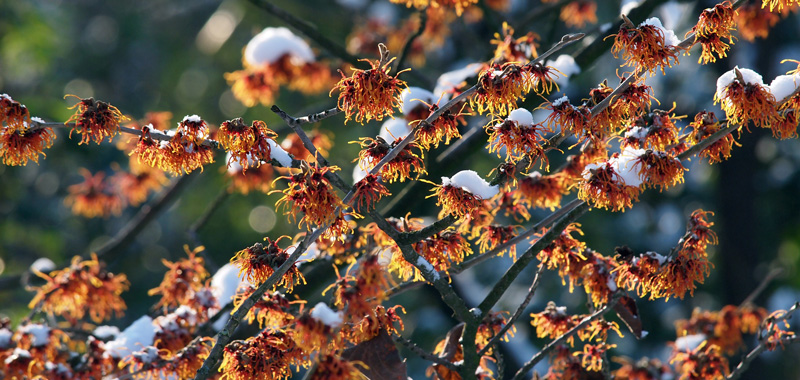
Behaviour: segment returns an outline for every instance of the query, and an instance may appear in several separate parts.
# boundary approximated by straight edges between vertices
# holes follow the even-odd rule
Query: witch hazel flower
[[[776,108],[776,99],[768,86],[764,85],[761,75],[750,69],[741,68],[736,67],[718,78],[714,98],[715,104],[720,103],[721,108],[725,111],[727,119],[731,123],[742,126],[747,126],[748,121],[752,121],[756,127],[769,128],[778,120],[778,114]]]
[[[658,18],[652,17],[641,23],[638,27],[633,25],[627,18],[620,28],[614,40],[614,44],[611,50],[616,59],[621,54],[624,61],[623,66],[629,66],[640,69],[654,75],[658,67],[664,75],[664,67],[671,67],[679,62],[677,58],[680,41],[672,30],[665,29]]]
[[[475,171],[469,170],[464,170],[457,173],[452,177],[442,177],[442,185],[434,184],[433,194],[428,197],[437,196],[438,200],[437,205],[443,206],[443,211],[459,218],[462,218],[474,212],[480,205],[483,200],[492,198],[499,193],[499,186],[490,184],[478,175]]]
[[[637,159],[646,152],[640,149],[624,148],[621,154],[615,154],[610,160],[586,165],[582,174],[583,180],[579,185],[578,197],[596,207],[607,209],[611,211],[624,211],[626,207],[631,209],[633,201],[638,201],[638,196],[641,191],[641,186],[644,182],[644,177],[640,174]]]
[[[717,57],[721,58],[725,58],[730,47],[734,39],[731,33],[736,27],[736,22],[734,18],[737,12],[733,7],[730,1],[726,0],[712,8],[708,8],[703,10],[696,25],[687,34],[695,33],[695,43],[700,43],[702,47],[702,53],[697,63],[705,64],[716,61]],[[728,43],[724,42],[727,38]]]
[[[541,159],[543,163],[548,161],[542,145],[545,140],[542,134],[548,130],[540,124],[535,124],[531,112],[522,108],[511,111],[506,119],[499,123],[493,126],[487,126],[487,133],[490,135],[488,148],[490,153],[497,152],[498,157],[502,156],[500,151],[505,150],[506,159],[512,162],[517,162],[525,157],[529,157],[532,164],[537,159]]]

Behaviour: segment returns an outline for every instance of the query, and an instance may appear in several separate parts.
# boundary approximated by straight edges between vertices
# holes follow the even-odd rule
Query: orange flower
[[[617,291],[617,287],[613,271],[617,267],[616,263],[612,258],[604,256],[590,249],[585,249],[582,254],[586,259],[586,263],[581,265],[579,261],[575,267],[581,268],[578,277],[583,283],[584,291],[590,296],[594,306],[598,307],[607,303],[613,293]],[[574,274],[569,272],[573,272],[571,267],[568,274],[571,282],[579,282],[574,279]],[[587,330],[593,327],[591,325]]]
[[[260,70],[246,69],[224,74],[225,78],[229,84],[235,97],[247,107],[252,107],[259,103],[265,105],[269,105],[273,103],[277,94],[280,85],[273,72],[268,69]]]
[[[300,312],[305,301],[289,301],[284,295],[277,291],[270,294],[264,294],[251,308],[244,318],[251,324],[257,320],[260,328],[266,328],[272,330],[278,330],[282,329],[294,320],[292,306],[296,304],[300,304]],[[237,310],[245,300],[251,296],[255,289],[252,285],[248,284],[240,287],[233,299],[233,311]]]
[[[48,127],[29,128],[24,126],[16,127],[8,120],[8,126],[0,128],[0,156],[4,165],[19,166],[26,165],[30,159],[38,164],[39,154],[46,156],[43,150],[51,147],[56,137],[52,129]],[[4,98],[0,98],[1,103]],[[0,115],[2,115],[2,110],[0,110]]]
[[[591,114],[590,110],[584,105],[576,107],[571,105],[567,96],[564,96],[554,101],[544,103],[544,109],[552,111],[544,122],[548,129],[552,131],[559,127],[560,132],[564,134],[570,134],[579,139],[590,135],[587,130]]]
[[[75,122],[75,125],[70,132],[70,137],[76,129],[82,137],[79,144],[87,144],[90,140],[99,144],[104,138],[108,137],[110,142],[119,132],[120,122],[130,119],[122,115],[117,108],[107,103],[90,98],[82,99],[74,95],[65,95],[77,98],[80,101],[69,109],[78,108],[67,122]]]
[[[669,115],[669,111],[655,110],[648,115],[639,117],[634,120],[633,125],[628,128],[624,135],[621,145],[622,148],[629,147],[636,149],[650,149],[664,151],[678,143],[678,137],[679,131],[673,120],[679,118]]]
[[[532,319],[531,323],[536,329],[536,335],[540,338],[548,337],[554,339],[562,335],[579,323],[582,317],[577,315],[568,315],[566,312],[566,307],[557,307],[555,303],[550,301],[543,312],[531,314]],[[572,345],[574,341],[574,335],[567,339],[568,344]]]
[[[163,171],[143,164],[137,159],[131,158],[129,161],[129,168],[130,172],[121,171],[116,173],[111,179],[120,192],[127,203],[133,206],[138,206],[146,200],[149,194],[161,190],[168,180]]]
[[[790,9],[800,4],[797,0],[762,0],[762,8],[769,6],[769,11],[772,12],[775,10],[782,12],[784,8]]]
[[[401,104],[400,93],[407,84],[396,77],[403,71],[397,73],[394,77],[389,75],[390,65],[394,58],[385,62],[364,60],[370,64],[371,68],[367,70],[352,69],[353,73],[351,77],[347,77],[340,71],[342,78],[331,91],[330,96],[335,91],[339,90],[338,103],[339,109],[345,112],[347,121],[354,117],[355,121],[362,124],[371,120],[381,121],[386,116],[391,116],[394,108],[400,108]]]
[[[678,47],[679,41],[672,31],[664,28],[658,18],[650,18],[636,27],[628,22],[624,23],[615,37],[613,46],[611,50],[614,57],[618,58],[621,52],[624,60],[623,66],[629,66],[640,69],[654,75],[656,68],[660,68],[664,75],[664,68],[678,63]]]
[[[449,109],[445,111],[431,123],[420,121],[411,124],[417,128],[414,141],[422,148],[428,150],[432,147],[438,148],[440,142],[444,142],[445,145],[449,145],[451,139],[456,139],[461,137],[458,127],[459,122],[465,123],[462,116],[466,114],[462,112],[454,113]],[[431,104],[429,110],[429,114],[437,111],[439,107],[437,104]]]
[[[239,277],[243,275],[250,282],[255,285],[260,285],[275,273],[275,269],[279,267],[288,259],[290,255],[285,249],[282,249],[276,244],[286,236],[283,236],[273,241],[268,237],[264,239],[267,246],[257,243],[236,253],[230,262],[239,267]],[[299,270],[296,265],[292,265],[289,269],[275,285],[273,289],[278,286],[284,286],[288,292],[292,291],[295,285],[301,282],[305,284],[305,279]]]
[[[730,32],[735,30],[736,24],[734,18],[738,12],[732,6],[730,1],[726,0],[721,3],[716,5],[712,8],[708,8],[702,11],[697,24],[687,34],[695,33],[695,39],[694,43],[700,43],[702,47],[702,52],[698,63],[706,64],[710,62],[715,62],[717,59],[714,54],[720,58],[726,57],[730,46],[722,40],[728,38],[728,42],[732,44],[734,39]]]
[[[778,120],[778,114],[776,108],[776,100],[768,86],[764,85],[761,75],[749,69],[740,69],[736,67],[719,77],[717,81],[717,90],[714,97],[714,103],[720,103],[721,108],[725,111],[729,123],[747,127],[749,132],[748,121],[752,121],[755,126],[765,128],[770,128],[772,124]]]
[[[398,309],[405,313],[405,309],[399,305],[394,306],[387,309],[382,304],[375,307],[374,311],[364,316],[349,332],[352,335],[347,338],[355,344],[369,340],[377,336],[382,329],[391,335],[398,335],[404,329],[404,325],[397,311]],[[395,327],[396,323],[399,328]]]
[[[361,380],[368,379],[356,366],[366,367],[360,362],[354,362],[345,360],[338,356],[330,354],[326,354],[319,357],[315,370],[309,377],[310,380]]]
[[[542,144],[546,141],[542,135],[548,130],[540,124],[534,124],[532,116],[530,112],[524,109],[515,109],[509,113],[509,117],[495,125],[487,125],[486,130],[489,135],[489,153],[497,152],[499,158],[500,156],[500,151],[505,150],[506,159],[514,163],[526,157],[530,158],[529,166],[538,159],[541,159],[541,164],[548,162]]]
[[[442,206],[443,212],[453,215],[460,219],[474,212],[480,205],[482,200],[491,198],[497,194],[499,190],[497,185],[491,185],[480,177],[476,172],[469,170],[465,170],[458,173],[451,178],[446,177],[442,177],[442,184],[440,185],[429,182],[435,186],[432,190],[433,194],[429,195],[428,197],[438,196],[437,206]]]
[[[687,169],[683,166],[679,159],[668,153],[659,151],[647,150],[636,160],[634,164],[639,166],[638,170],[641,177],[646,178],[645,183],[652,188],[658,187],[661,191],[682,182],[684,173]]]
[[[611,360],[618,363],[622,366],[611,373],[614,378],[620,380],[658,380],[668,378],[673,374],[669,366],[656,359],[643,358],[634,363],[629,359],[621,357],[615,357]]]
[[[218,131],[216,136],[219,143],[230,155],[228,162],[228,166],[235,162],[239,164],[245,170],[250,167],[259,167],[262,160],[269,162],[272,158],[272,146],[275,144],[273,140],[278,135],[267,127],[266,123],[258,120],[254,120],[251,126],[247,126],[240,117],[235,119],[223,122]]]
[[[454,9],[457,15],[460,17],[465,10],[473,5],[478,3],[478,0],[391,0],[391,3],[404,4],[408,7],[415,7],[419,9],[423,9],[428,7],[437,8],[449,8]]]
[[[502,36],[498,33],[494,33],[494,38],[490,43],[497,46],[495,50],[493,62],[501,64],[511,62],[525,62],[538,56],[537,49],[539,45],[535,42],[541,38],[535,32],[529,32],[524,36],[514,39],[514,28],[504,21],[502,27]]]
[[[495,64],[482,70],[478,78],[478,89],[476,93],[469,101],[470,107],[480,114],[487,112],[497,115],[507,115],[511,110],[516,108],[516,101],[525,99],[525,94],[531,90],[534,84],[534,77],[522,67],[515,63],[506,63],[501,65]]]
[[[263,193],[268,193],[272,188],[272,183],[274,180],[274,170],[272,165],[261,165],[248,171],[236,162],[231,162],[226,171],[226,175],[232,180],[229,189],[231,191],[236,191],[246,195],[251,191],[257,190]]]
[[[507,323],[507,318],[503,315],[509,313],[501,312],[489,312],[479,325],[476,337],[476,345],[478,350],[482,350],[489,342],[493,338],[494,338]],[[501,340],[508,342],[511,337],[512,339],[517,329],[512,325],[505,333]],[[487,356],[493,355],[493,350],[489,349],[486,353]]]
[[[203,169],[203,165],[215,162],[213,159],[214,150],[210,145],[199,143],[191,136],[179,131],[172,136],[168,143],[161,145],[160,167],[164,170],[176,175],[187,174],[198,168]]]
[[[390,183],[396,181],[403,182],[408,179],[412,179],[411,175],[412,169],[415,174],[414,180],[423,174],[427,174],[421,154],[418,155],[414,150],[419,150],[419,146],[415,143],[411,142],[404,147],[395,157],[381,168],[379,175],[383,181]],[[358,142],[362,149],[359,153],[359,165],[363,171],[370,171],[392,150],[398,145],[401,140],[399,138],[390,144],[386,142],[383,138],[378,136],[374,139],[366,137],[360,138]]]
[[[84,178],[83,182],[78,184],[72,185],[68,188],[69,194],[65,199],[65,205],[71,206],[73,214],[89,218],[101,216],[106,219],[110,214],[118,215],[122,212],[123,202],[121,197],[113,193],[109,182],[105,180],[105,175],[102,171],[92,175],[86,168],[81,168],[80,171]]]
[[[230,343],[224,348],[222,362],[218,371],[222,373],[221,379],[238,380],[245,380],[256,379],[260,380],[275,379],[289,379],[292,374],[291,366],[307,365],[303,359],[304,353],[294,342],[295,337],[285,332],[264,330],[256,336],[243,341],[237,340]]]
[[[30,126],[32,121],[28,110],[26,106],[14,100],[7,94],[0,94],[0,127],[5,122],[7,130],[6,133],[17,131],[27,130]]]
[[[93,321],[99,323],[109,318],[114,312],[117,317],[121,317],[126,307],[124,302],[120,296],[122,292],[128,289],[130,285],[124,274],[115,275],[106,271],[93,253],[92,259],[82,261],[78,255],[73,258],[70,267],[60,270],[54,271],[49,275],[38,272],[34,272],[46,281],[43,286],[35,288],[37,293],[29,304],[30,309],[41,303],[41,310],[50,315],[58,315],[64,317],[74,325],[88,313]]]
[[[567,182],[562,174],[555,174],[543,176],[540,172],[535,171],[519,180],[519,184],[517,189],[514,193],[515,201],[524,203],[527,207],[544,208],[548,208],[552,211],[559,207],[561,202],[562,196],[568,192]]]
[[[748,41],[753,42],[757,38],[766,38],[769,34],[770,28],[774,27],[780,19],[779,15],[766,10],[756,4],[743,4],[737,11],[734,17],[739,30],[740,35]],[[780,2],[785,0],[776,0]],[[777,1],[775,0],[766,0],[769,1]]]
[[[320,302],[309,312],[305,312],[296,319],[293,337],[297,347],[308,353],[314,352],[327,353],[338,349],[343,344],[342,335],[337,330],[342,326],[342,313],[332,311],[325,303]]]
[[[719,346],[705,343],[701,343],[698,347],[688,350],[674,350],[670,363],[675,364],[675,368],[680,380],[721,380],[726,378],[730,372],[727,359],[721,354]]]
[[[643,77],[632,82],[618,97],[613,99],[611,105],[613,109],[612,113],[620,116],[627,120],[633,119],[637,117],[642,113],[646,112],[650,107],[652,99],[658,101],[652,94],[652,88],[644,83],[645,79]],[[622,120],[616,120],[612,125],[612,130],[620,129],[622,125]],[[626,78],[620,76],[620,82],[624,82]]]
[[[762,323],[763,328],[759,333],[759,337],[761,340],[766,339],[766,346],[768,350],[773,351],[779,344],[783,349],[784,345],[783,339],[796,336],[794,332],[785,330],[790,328],[787,315],[791,315],[784,310],[777,310],[766,317]]]
[[[713,112],[703,111],[696,115],[694,121],[688,125],[693,129],[689,137],[695,145],[709,136],[717,132],[723,128]],[[740,146],[731,134],[727,134],[699,152],[699,157],[707,157],[711,164],[720,162],[730,157],[732,149],[734,145]]]
[[[374,206],[382,197],[391,195],[387,188],[380,182],[377,176],[369,174],[354,185],[355,191],[354,189],[353,203],[355,211],[360,213],[367,212],[374,208]]]
[[[293,133],[287,135],[281,143],[281,147],[285,150],[292,156],[300,160],[312,161],[317,159],[305,148],[298,134]],[[333,134],[328,131],[323,131],[315,128],[307,134],[308,136],[320,155],[324,157],[328,157],[328,152],[333,145]]]
[[[569,289],[571,293],[575,286],[579,285],[582,277],[581,274],[585,266],[589,264],[588,258],[593,254],[585,247],[585,243],[578,240],[571,235],[574,232],[583,235],[583,233],[580,229],[580,224],[572,223],[555,239],[550,244],[537,254],[537,259],[549,269],[557,269],[564,285],[569,278]]]
[[[516,230],[517,230],[522,226],[517,226],[511,225],[507,226],[495,225],[490,225],[482,228],[482,232],[477,242],[479,246],[480,253],[485,253],[508,241],[517,236]],[[511,245],[508,249],[510,258],[511,256],[513,260],[516,260],[516,245]],[[505,251],[498,252],[501,257]]]
[[[168,268],[161,283],[158,287],[149,290],[147,294],[151,296],[160,294],[161,298],[155,306],[157,308],[161,307],[164,312],[171,308],[186,304],[194,292],[198,291],[203,287],[204,281],[209,275],[204,266],[204,261],[203,257],[196,255],[206,249],[202,246],[198,246],[194,250],[190,250],[188,245],[184,245],[184,250],[189,257],[175,262],[162,259],[162,264]]]
[[[597,164],[589,164],[585,166],[583,173],[583,180],[579,186],[578,197],[583,200],[597,207],[608,209],[612,211],[624,211],[626,207],[631,208],[634,201],[638,201],[638,196],[640,192],[641,179],[635,170],[630,160],[623,160],[616,157],[611,160]],[[629,175],[632,171],[635,175]]]
[[[302,162],[300,172],[289,176],[283,176],[276,179],[289,179],[289,186],[284,190],[274,190],[270,193],[281,192],[285,195],[276,202],[276,207],[280,206],[285,209],[284,214],[291,216],[292,221],[296,220],[298,212],[304,213],[298,225],[309,230],[334,224],[342,215],[341,209],[342,203],[339,197],[326,177],[327,173],[340,170],[337,166],[321,167],[314,163],[309,164]]]
[[[609,349],[617,347],[615,344],[600,343],[595,345],[589,344],[584,345],[583,351],[573,353],[574,356],[582,356],[581,365],[588,371],[602,371],[604,364],[604,357]]]
[[[587,23],[592,24],[597,23],[597,17],[596,13],[597,9],[597,5],[595,1],[589,0],[576,0],[568,3],[561,8],[560,15],[560,19],[564,22],[567,27],[576,28],[583,28]]]

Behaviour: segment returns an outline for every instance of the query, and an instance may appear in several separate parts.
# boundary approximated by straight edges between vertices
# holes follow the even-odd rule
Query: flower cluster
[[[239,267],[239,275],[244,277],[251,283],[255,285],[260,285],[273,275],[276,269],[282,265],[288,260],[290,253],[285,249],[280,248],[277,243],[285,237],[285,236],[272,241],[269,237],[265,238],[266,245],[257,243],[236,253],[230,262]],[[283,286],[290,292],[293,290],[294,286],[300,282],[305,283],[305,278],[296,266],[292,265],[283,275],[280,280],[276,281],[273,287]]]
[[[116,275],[105,270],[103,265],[94,254],[90,260],[83,260],[78,256],[74,257],[69,267],[46,274],[39,272],[35,273],[47,282],[43,285],[36,288],[36,294],[29,304],[30,308],[40,307],[42,311],[52,315],[62,316],[74,325],[88,313],[91,320],[98,323],[110,318],[114,313],[118,317],[122,316],[126,306],[120,295],[127,290],[130,285],[125,275],[121,274]]]
[[[365,60],[372,66],[369,70],[353,69],[353,74],[348,78],[340,71],[342,78],[331,91],[331,96],[335,91],[339,91],[338,102],[339,109],[345,112],[346,120],[353,119],[357,122],[362,124],[371,120],[381,121],[386,116],[391,116],[394,108],[400,108],[400,93],[407,84],[396,77],[402,72],[398,72],[394,77],[389,74],[392,59],[385,62]]]
[[[621,26],[614,39],[614,44],[611,50],[615,57],[619,57],[620,53],[625,61],[622,66],[630,66],[648,72],[653,75],[658,67],[664,74],[664,67],[672,67],[673,64],[677,64],[678,46],[680,42],[672,31],[664,28],[658,18],[649,18],[637,27],[628,21]]]
[[[171,308],[186,305],[191,298],[193,298],[195,292],[199,291],[204,285],[204,281],[209,275],[204,266],[204,258],[197,255],[206,248],[200,246],[191,251],[187,245],[184,245],[184,249],[188,257],[175,262],[162,259],[162,264],[168,268],[160,285],[148,291],[148,295],[161,295],[161,298],[155,306],[156,308],[160,307],[165,311]]]
[[[111,214],[118,215],[121,213],[124,203],[122,198],[116,192],[112,183],[107,180],[104,172],[99,172],[94,175],[85,168],[81,168],[80,172],[84,178],[83,182],[72,185],[68,188],[69,194],[64,201],[66,205],[71,206],[73,214],[80,215],[88,218],[101,217],[107,218]]]
[[[272,330],[278,330],[282,329],[291,323],[294,319],[295,310],[291,310],[293,305],[300,304],[299,312],[302,312],[302,306],[306,301],[289,301],[284,295],[277,291],[265,294],[255,302],[244,318],[251,324],[257,320],[259,328],[264,328]],[[238,309],[246,299],[250,297],[256,289],[250,284],[241,285],[233,299],[233,304],[234,310]]]
[[[695,37],[694,43],[700,43],[702,47],[702,52],[700,57],[698,63],[706,64],[710,62],[716,62],[717,57],[722,58],[726,57],[734,38],[730,33],[736,28],[735,17],[737,12],[733,7],[730,1],[726,0],[712,8],[708,8],[702,11],[700,15],[697,23],[687,35],[694,33]],[[727,39],[728,43],[723,42]]]
[[[741,69],[737,67],[719,77],[717,81],[717,89],[714,96],[715,104],[720,103],[721,108],[725,111],[728,122],[737,125],[747,127],[748,121],[752,121],[756,127],[769,128],[777,121],[778,115],[776,108],[776,100],[769,87],[764,84],[761,75],[749,69]]]
[[[32,121],[40,122],[42,120],[35,118],[31,118],[27,107],[14,100],[6,94],[0,94],[0,156],[4,165],[21,166],[32,160],[38,164],[39,155],[45,155],[42,151],[51,147],[56,137],[52,129],[48,127],[34,126]]]
[[[634,151],[624,150],[622,155],[617,154],[608,161],[586,165],[582,174],[584,180],[580,183],[578,193],[579,198],[597,207],[604,208],[614,211],[622,211],[626,208],[632,207],[633,202],[638,200],[638,196],[641,191],[643,180],[638,170],[636,161],[638,157]]]
[[[469,8],[473,5],[478,3],[478,0],[389,0],[393,3],[404,4],[408,7],[415,7],[420,9],[429,8],[452,8],[459,17]]]
[[[264,330],[254,337],[249,338],[243,341],[239,340],[231,342],[225,347],[222,361],[219,370],[222,374],[221,379],[238,380],[261,379],[286,379],[292,376],[291,366],[307,365],[307,361],[303,358],[305,354],[294,341],[292,336],[285,332]]]
[[[416,143],[412,142],[406,145],[394,158],[381,167],[379,175],[382,180],[391,183],[396,181],[403,182],[409,179],[416,179],[423,174],[427,174],[424,163],[422,159],[422,151],[418,155],[419,147]],[[379,136],[375,138],[361,137],[358,142],[362,149],[359,153],[357,160],[361,169],[365,171],[370,171],[391,151],[397,147],[401,140],[399,138],[391,143],[386,143],[388,142]],[[414,174],[412,177],[412,170]]]
[[[348,229],[341,210],[342,202],[326,177],[326,173],[330,173],[340,170],[335,166],[322,167],[314,163],[309,164],[304,162],[301,166],[301,171],[293,175],[279,177],[279,179],[285,179],[289,180],[289,186],[284,190],[276,190],[272,192],[280,192],[284,195],[276,203],[276,207],[280,206],[285,209],[284,215],[290,215],[292,220],[296,221],[298,212],[304,213],[298,225],[308,229],[332,226],[326,231],[327,236],[341,237],[344,232]]]
[[[217,140],[222,147],[227,150],[230,155],[228,162],[229,167],[235,162],[245,170],[251,167],[259,167],[262,161],[268,161],[272,160],[272,151],[275,146],[274,138],[278,135],[267,127],[266,123],[255,119],[249,127],[240,117],[235,119],[223,122],[216,134]]]
[[[544,151],[543,144],[546,140],[543,136],[544,132],[549,132],[543,125],[534,123],[532,114],[528,110],[522,109],[516,109],[511,111],[506,119],[493,126],[487,126],[487,132],[489,135],[489,144],[488,148],[490,153],[497,152],[499,158],[501,151],[505,151],[506,159],[512,162],[516,162],[524,158],[528,158],[531,164],[538,159],[544,164],[548,162]]]
[[[491,198],[498,194],[499,190],[497,185],[491,185],[480,177],[476,172],[470,170],[466,170],[458,173],[451,178],[446,177],[442,177],[442,185],[434,184],[433,194],[428,197],[437,196],[437,205],[442,206],[443,212],[461,218],[471,214],[478,208],[482,200]]]
[[[677,320],[675,324],[677,335],[681,337],[701,334],[708,343],[719,346],[722,351],[729,355],[733,355],[743,347],[743,334],[753,334],[757,332],[762,321],[767,317],[766,309],[750,306],[742,306],[728,305],[717,311],[703,311],[697,308],[693,311],[690,320]]]
[[[86,144],[90,141],[94,141],[98,144],[107,137],[111,140],[115,136],[119,133],[120,122],[128,120],[116,107],[105,102],[89,98],[82,99],[74,95],[66,95],[78,98],[79,102],[69,109],[77,108],[76,112],[71,117],[66,123],[72,122],[76,123],[69,133],[77,131],[81,136],[80,144]]]
[[[495,63],[523,62],[538,57],[537,49],[539,46],[537,42],[540,38],[535,32],[528,32],[525,36],[514,38],[514,29],[505,21],[502,26],[502,34],[495,33],[491,44],[496,45],[493,61]]]

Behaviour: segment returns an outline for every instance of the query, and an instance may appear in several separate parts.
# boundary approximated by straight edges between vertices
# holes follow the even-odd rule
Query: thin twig
[[[414,343],[407,339],[398,335],[393,336],[394,341],[401,344],[405,347],[413,352],[423,359],[430,361],[436,364],[441,365],[449,369],[453,370],[457,370],[457,367],[451,362],[443,359],[426,351]]]
[[[738,307],[744,307],[752,304],[755,299],[761,294],[774,279],[782,275],[785,271],[781,268],[774,268],[769,272],[759,284],[741,303]]]
[[[517,319],[520,317],[532,299],[540,282],[541,276],[544,269],[544,265],[540,265],[536,273],[533,281],[523,301],[517,308],[513,315],[507,320],[505,325],[500,330],[485,346],[478,354],[479,356],[483,356],[490,348],[502,340],[507,331],[512,328]]]
[[[518,370],[512,380],[522,380],[526,375],[537,363],[543,359],[556,347],[564,342],[593,321],[601,317],[608,312],[613,310],[613,306],[617,303],[622,294],[621,292],[616,292],[606,305],[589,316],[584,318],[583,320],[568,331],[546,345]]]
[[[751,351],[746,355],[733,371],[728,375],[727,380],[735,380],[739,378],[745,370],[747,370],[754,359],[758,357],[761,353],[767,349],[770,343],[768,339],[759,339],[759,344]],[[785,320],[791,317],[794,312],[800,307],[800,302],[796,302],[786,313],[776,319],[775,324],[780,320]],[[778,343],[782,345],[786,343],[792,343],[797,342],[800,335],[794,335],[790,336],[786,336],[781,338],[780,342],[773,342],[773,344]],[[759,331],[759,335],[763,334]]]

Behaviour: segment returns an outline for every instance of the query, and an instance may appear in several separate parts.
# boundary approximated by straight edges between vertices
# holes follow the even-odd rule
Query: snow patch
[[[335,312],[331,309],[324,302],[320,302],[311,310],[310,316],[316,320],[324,324],[333,328],[337,328],[342,324],[343,318],[343,314],[341,311]]]
[[[4,328],[0,329],[0,349],[6,349],[10,347],[11,345],[11,339],[13,335],[13,333],[7,328]]]
[[[287,151],[286,151],[272,139],[267,139],[271,149],[270,154],[271,158],[278,161],[281,166],[287,168],[292,167],[292,158]]]
[[[134,322],[119,334],[116,339],[105,343],[106,354],[116,358],[122,358],[127,356],[136,350],[152,345],[156,330],[151,317],[145,315]]]
[[[513,121],[517,123],[517,125],[524,126],[533,126],[533,116],[529,110],[523,108],[519,108],[510,112],[507,119]]]
[[[793,75],[781,75],[776,77],[769,86],[770,91],[775,97],[776,101],[780,102],[794,93],[800,86],[800,74],[795,74]]]
[[[190,122],[191,123],[199,123],[203,122],[202,118],[199,116],[195,114],[196,115],[188,115],[183,118],[182,123]]]
[[[50,272],[56,269],[56,265],[51,259],[42,257],[34,261],[29,268],[31,272],[36,272],[45,273]]]
[[[43,346],[47,344],[49,340],[50,331],[51,331],[50,327],[42,324],[28,324],[19,328],[19,332],[26,334],[30,334],[33,338],[31,342],[33,347],[38,347]]]
[[[428,105],[436,103],[436,99],[433,93],[425,89],[417,87],[407,87],[400,93],[402,104],[401,110],[404,115],[407,115],[413,111],[416,107],[421,107],[428,109]]]
[[[404,138],[412,131],[405,119],[397,118],[399,119],[390,119],[384,122],[381,126],[379,136],[385,140],[386,142],[390,144],[399,138]],[[405,102],[404,105],[405,108]]]
[[[227,263],[216,272],[212,278],[211,283],[212,291],[218,302],[220,309],[231,302],[239,286],[243,281],[238,275],[239,270],[237,266],[231,263]]]
[[[556,75],[555,80],[559,86],[566,86],[568,82],[568,78],[581,72],[580,66],[576,62],[574,58],[571,55],[563,54],[558,56],[555,60],[547,60],[546,65],[554,68],[560,72],[553,72]]]
[[[675,342],[675,349],[683,351],[689,351],[693,350],[699,346],[702,342],[706,340],[706,334],[694,334],[677,338]]]
[[[315,56],[308,44],[301,38],[294,34],[288,29],[284,27],[267,27],[263,31],[252,38],[245,47],[244,55],[244,59],[247,64],[254,66],[259,66],[273,63],[283,56],[289,54],[294,64],[303,64],[315,61]]]
[[[115,326],[103,325],[95,328],[92,333],[95,337],[105,340],[115,338],[120,334],[119,328]]]
[[[6,358],[4,362],[5,364],[9,364],[21,358],[25,358],[30,359],[31,355],[29,351],[23,349],[17,348],[15,348],[11,355]]]
[[[716,85],[716,96],[720,99],[725,98],[725,92],[730,84],[737,80],[735,72],[737,68],[742,75],[742,77],[746,84],[764,85],[762,76],[756,72],[750,69],[736,67],[735,68],[725,73],[718,78]]]
[[[419,256],[415,264],[418,267],[424,268],[425,270],[430,272],[433,273],[434,281],[436,281],[440,279],[440,275],[439,274],[432,265],[424,257],[420,256]]]
[[[498,194],[500,188],[496,185],[492,186],[482,178],[473,170],[462,170],[450,178],[446,177],[442,177],[442,186],[451,186],[459,188],[483,199],[489,199]]]
[[[558,107],[565,103],[569,103],[569,98],[565,95],[557,99],[552,102],[552,107]]]
[[[476,76],[483,66],[481,63],[470,63],[462,68],[444,73],[437,80],[433,93],[438,96],[442,96],[444,100],[449,98],[449,94],[453,89],[458,87],[471,77]]]

